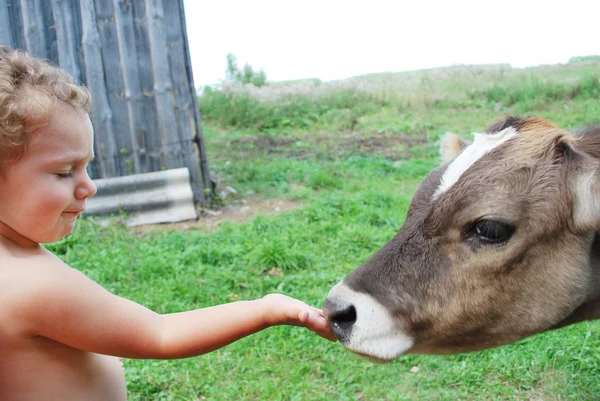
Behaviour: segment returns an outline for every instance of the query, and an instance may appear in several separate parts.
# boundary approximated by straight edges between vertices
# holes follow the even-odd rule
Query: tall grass
[[[332,123],[359,117],[374,111],[389,104],[387,99],[383,96],[364,91],[358,88],[346,87],[323,91],[316,95],[312,92],[312,88],[303,87],[304,91],[279,93],[275,96],[270,97],[263,94],[269,89],[262,90],[251,85],[246,85],[240,90],[233,90],[229,88],[222,88],[216,89],[206,88],[199,101],[201,114],[205,120],[226,127],[237,127],[254,128],[258,130],[265,131],[276,129],[288,129],[309,128],[321,121]]]
[[[559,101],[567,101],[577,99],[596,98],[600,97],[600,84],[599,75],[589,74],[585,75],[573,82],[559,82],[551,80],[544,80],[534,73],[524,78],[518,86],[513,83],[496,84],[490,88],[480,91],[472,92],[471,99],[483,98],[488,102],[499,102],[505,105],[510,106],[521,103],[533,106],[540,104]]]
[[[231,85],[205,88],[199,99],[200,109],[205,122],[223,127],[249,128],[270,133],[294,129],[325,128],[335,130],[353,130],[361,117],[372,115],[383,109],[390,108],[398,112],[415,111],[431,108],[442,110],[457,108],[490,108],[497,104],[507,107],[518,105],[525,107],[534,107],[549,102],[600,97],[600,75],[597,71],[598,64],[590,63],[531,69],[513,69],[506,65],[476,66],[460,66],[402,73],[373,74],[341,81],[323,82],[313,80],[257,87],[250,85],[239,86]]]

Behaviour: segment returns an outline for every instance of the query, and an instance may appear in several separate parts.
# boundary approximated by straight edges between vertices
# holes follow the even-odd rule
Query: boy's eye
[[[72,176],[72,172],[70,169],[70,171],[62,173],[57,173],[57,177],[58,176],[62,178],[68,178]]]

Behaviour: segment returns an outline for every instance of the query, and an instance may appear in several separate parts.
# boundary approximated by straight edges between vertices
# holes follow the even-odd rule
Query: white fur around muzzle
[[[402,322],[394,320],[387,310],[371,296],[354,291],[340,281],[330,292],[327,298],[331,303],[344,307],[354,306],[356,310],[356,320],[349,334],[341,339],[342,344],[351,351],[368,359],[380,362],[393,360],[413,346],[414,341],[402,328]]]

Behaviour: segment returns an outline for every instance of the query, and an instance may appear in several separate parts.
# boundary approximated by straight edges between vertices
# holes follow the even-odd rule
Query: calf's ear
[[[440,142],[440,153],[442,157],[444,163],[452,160],[467,147],[469,143],[454,133],[448,132],[441,137]]]
[[[572,157],[567,157],[567,179],[571,184],[571,191],[573,203],[573,211],[572,218],[574,229],[579,232],[585,232],[600,231],[600,126],[593,126],[577,132],[573,136],[569,147],[571,152],[566,153]]]
[[[573,189],[573,222],[575,230],[581,232],[600,231],[600,164],[596,164],[595,168],[583,169],[575,173]]]

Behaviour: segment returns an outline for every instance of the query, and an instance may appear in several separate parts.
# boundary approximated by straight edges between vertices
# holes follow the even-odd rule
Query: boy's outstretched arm
[[[271,294],[259,300],[234,302],[186,312],[161,315],[164,337],[163,345],[167,354],[177,358],[201,354],[220,348],[241,338],[271,326],[284,324],[307,327],[321,336],[330,340],[335,340],[320,310],[310,307],[303,302],[280,294]]]
[[[13,319],[17,324],[14,328],[31,337],[44,337],[84,351],[131,358],[166,359],[189,357],[212,351],[268,327],[282,324],[303,326],[330,340],[334,339],[320,310],[311,307],[300,301],[283,295],[273,294],[257,300],[237,302],[184,312],[160,315],[136,303],[112,294],[79,272],[64,265],[55,266],[33,266],[26,273],[31,276],[16,294],[18,301],[13,311],[18,318]]]

